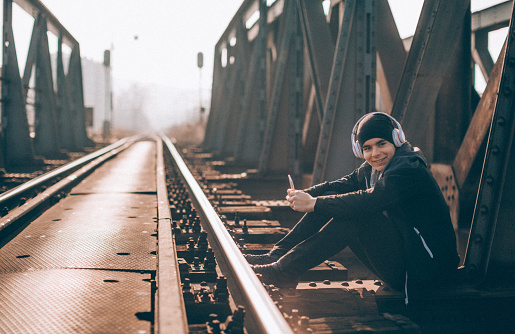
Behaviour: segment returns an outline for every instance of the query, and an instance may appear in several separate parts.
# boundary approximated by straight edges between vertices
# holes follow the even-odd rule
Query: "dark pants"
[[[329,218],[315,213],[307,213],[303,217],[286,236],[275,245],[272,252],[283,256],[277,262],[280,269],[298,275],[314,267],[338,253],[348,246],[360,261],[382,280],[394,288],[400,290],[404,289],[406,271],[402,253],[402,239],[395,225],[383,214],[375,215],[362,220],[341,220]]]

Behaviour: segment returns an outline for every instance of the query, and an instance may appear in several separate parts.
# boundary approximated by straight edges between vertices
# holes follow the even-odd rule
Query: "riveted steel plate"
[[[156,270],[156,227],[157,203],[155,171],[155,142],[144,141],[135,144],[101,166],[72,191],[73,195],[65,197],[35,220],[13,239],[0,249],[0,273],[41,269],[66,268],[87,268],[133,270]]]
[[[22,273],[1,274],[0,297],[0,333],[142,333],[151,333],[152,291],[150,274],[93,270],[69,269],[29,271]]]
[[[152,306],[154,302],[150,280],[156,269],[156,227],[157,203],[155,165],[156,143],[147,141],[137,143],[102,165],[72,190],[70,194],[34,220],[0,249],[0,333],[151,333]]]
[[[139,270],[156,270],[156,240],[155,230],[157,226],[155,221],[156,203],[156,195],[120,194],[95,194],[66,197],[39,217],[0,250],[0,273],[28,270],[70,267]]]

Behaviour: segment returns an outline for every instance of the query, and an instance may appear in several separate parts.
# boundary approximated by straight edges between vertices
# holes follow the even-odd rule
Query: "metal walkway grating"
[[[0,249],[0,333],[152,333],[154,294],[152,285],[156,268],[156,225],[157,205],[155,165],[156,144],[152,141],[143,141],[137,143],[104,164],[73,189],[70,194],[34,220],[22,231]]]
[[[42,270],[5,274],[0,275],[0,333],[135,333],[151,333],[151,325],[149,321],[144,320],[151,311],[151,291],[150,274],[89,270],[68,269]]]

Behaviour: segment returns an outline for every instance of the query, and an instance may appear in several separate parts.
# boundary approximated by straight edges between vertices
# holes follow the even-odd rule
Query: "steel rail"
[[[219,216],[212,206],[202,189],[190,171],[177,150],[169,138],[161,135],[162,140],[166,145],[173,159],[176,166],[190,191],[194,195],[193,199],[198,205],[197,211],[205,218],[207,223],[203,226],[208,230],[210,240],[218,247],[217,258],[218,263],[221,260],[229,266],[230,274],[230,281],[238,291],[244,301],[246,313],[251,318],[246,320],[246,327],[250,332],[255,333],[285,334],[293,332],[285,319],[245,259],[225,227]],[[218,258],[221,254],[222,259]]]
[[[166,175],[163,151],[163,143],[160,138],[156,137],[157,149],[156,174],[158,210],[158,246],[157,258],[158,262],[157,273],[157,278],[156,311],[154,316],[155,322],[154,331],[156,334],[163,333],[188,334],[189,330],[185,305],[182,292],[180,273],[177,259],[176,246],[172,236],[171,221],[172,221],[166,183]]]
[[[92,153],[66,164],[40,176],[30,180],[20,185],[1,194],[0,195],[0,206],[8,201],[20,196],[29,191],[41,186],[50,180],[60,176],[63,176],[75,169],[97,158],[126,144],[126,143],[133,142],[144,137],[141,135],[135,135],[137,136],[128,137],[120,140],[110,145]]]

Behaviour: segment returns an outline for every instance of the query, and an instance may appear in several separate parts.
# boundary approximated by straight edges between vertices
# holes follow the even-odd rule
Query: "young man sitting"
[[[366,161],[349,175],[335,181],[322,183],[304,190],[287,189],[287,198],[293,210],[306,213],[293,229],[265,255],[244,255],[255,271],[261,274],[263,282],[285,288],[295,288],[301,274],[323,262],[347,247],[351,249],[358,259],[383,281],[395,289],[405,292],[407,304],[409,291],[415,295],[437,282],[439,278],[453,275],[459,263],[455,236],[448,208],[439,186],[428,169],[427,163],[421,151],[413,148],[406,140],[400,124],[390,115],[376,112],[364,115],[355,125],[351,135],[354,154]]]

